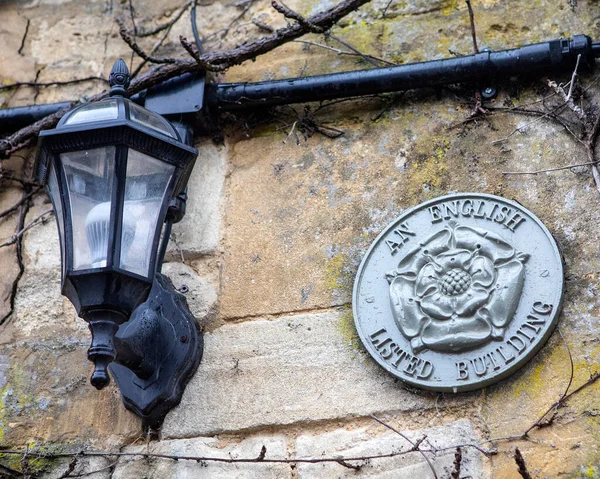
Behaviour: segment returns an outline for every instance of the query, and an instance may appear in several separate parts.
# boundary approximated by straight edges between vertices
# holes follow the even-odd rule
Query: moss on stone
[[[361,350],[361,342],[355,327],[353,314],[352,307],[348,305],[344,307],[344,311],[342,315],[339,319],[336,327],[340,334],[345,339],[347,343],[352,349]]]

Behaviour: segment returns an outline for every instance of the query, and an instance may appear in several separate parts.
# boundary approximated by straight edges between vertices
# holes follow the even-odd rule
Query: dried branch
[[[29,31],[31,21],[28,17],[27,20],[25,29],[21,42],[21,44],[17,52],[18,54],[22,56],[23,54],[23,50],[25,46],[25,42]]]
[[[169,57],[155,57],[148,54],[143,51],[136,42],[134,37],[131,36],[122,19],[116,17],[116,21],[119,26],[119,33],[124,42],[140,57],[147,62],[159,64],[170,64],[177,63],[180,59]]]
[[[269,25],[256,19],[254,19],[250,22],[255,25],[260,29],[266,32],[270,33],[274,33],[275,29]]]
[[[393,2],[395,0],[389,0],[385,7],[384,8],[382,12],[382,17],[385,18],[387,14],[387,12],[389,8]]]
[[[563,103],[556,107],[552,110],[545,113],[536,110],[526,111],[515,109],[511,109],[511,111],[520,113],[535,114],[540,114],[535,119],[520,127],[513,129],[506,137],[496,140],[492,141],[492,145],[500,144],[505,142],[518,132],[523,132],[527,128],[537,122],[543,119],[547,118],[551,118],[558,113],[560,113],[560,110],[565,108],[566,104],[567,103]]]
[[[521,475],[523,479],[532,479],[532,478],[528,471],[523,457],[518,447],[517,449],[516,447],[514,457],[515,461],[518,466],[518,471],[520,475]]]
[[[428,464],[432,472],[435,479],[438,479],[438,477],[434,467],[431,461],[427,456],[424,451],[420,449],[420,443],[426,438],[423,438],[417,442],[414,442],[404,434],[390,425],[386,423],[372,414],[370,414],[370,417],[387,428],[399,435],[412,445],[412,450],[420,453]]]
[[[109,83],[105,78],[97,76],[90,76],[84,78],[65,81],[37,82],[17,82],[10,84],[4,85],[0,85],[0,92],[3,91],[14,89],[22,87],[36,87],[63,86],[92,81],[101,81],[105,83]]]
[[[17,221],[15,240],[11,244],[16,244],[16,255],[18,270],[17,276],[15,278],[12,283],[9,298],[9,310],[0,320],[0,326],[13,314],[14,310],[15,300],[19,283],[24,273],[25,269],[22,253],[22,234],[24,233],[18,234],[25,229],[24,225],[27,214],[30,208],[30,198],[28,188],[26,187],[23,193],[23,197],[25,200],[21,202],[20,207],[19,217]],[[4,245],[0,245],[1,248]]]
[[[324,33],[325,31],[323,28],[316,25],[305,18],[285,5],[282,0],[280,5],[274,0],[271,3],[272,7],[286,18],[294,20],[305,29],[310,32],[315,33]]]
[[[353,51],[349,52],[323,44],[311,41],[301,40],[294,40],[295,43],[299,43],[314,46],[328,50],[336,53],[342,56],[344,55],[349,56],[361,57],[365,59],[368,59],[380,62],[390,66],[397,66],[397,64],[375,56],[371,55]]]
[[[600,114],[598,114],[594,124],[589,134],[588,139],[586,146],[587,155],[590,163],[596,163],[595,154],[595,148],[596,142],[600,128]],[[600,173],[596,164],[591,166],[593,176],[597,189],[600,193]]]
[[[40,191],[41,187],[37,187],[32,191],[26,194],[16,203],[10,207],[1,212],[0,213],[0,218],[7,216],[19,209],[19,207],[29,200]]]
[[[163,36],[158,40],[155,43],[149,53],[151,57],[164,42],[167,38],[173,26],[174,25],[170,25],[164,32]],[[131,74],[132,79],[138,75],[148,62],[144,59],[133,71]]]
[[[30,229],[34,226],[41,220],[43,220],[46,215],[54,213],[52,209],[45,211],[32,220],[26,225],[21,227],[18,232],[5,242],[0,244],[0,248],[8,246],[16,243],[20,240],[24,233]]]
[[[553,423],[559,408],[563,406],[574,377],[574,365],[572,355],[569,346],[559,328],[557,330],[567,350],[570,362],[570,375],[568,383],[560,399],[550,406],[545,413],[523,433],[523,437],[527,437],[528,435],[533,429],[538,428],[546,427]],[[547,416],[551,413],[553,414],[549,417]]]
[[[511,172],[502,172],[503,175],[536,175],[541,173],[545,173],[563,170],[570,169],[577,167],[589,166],[598,164],[598,160],[593,162],[589,162],[585,163],[568,165],[561,167],[552,168],[533,171],[527,172],[529,171]]]
[[[183,15],[187,9],[191,6],[194,0],[190,0],[184,4],[170,20],[164,23],[148,29],[143,29],[137,28],[136,37],[147,37],[155,35],[165,30],[170,30],[179,20]],[[131,34],[133,32],[127,32]]]
[[[476,33],[474,15],[470,0],[465,0],[466,4],[467,4],[470,22],[471,35],[472,37],[474,51],[476,54],[480,52],[478,47]]]
[[[200,56],[205,65],[214,65],[220,68],[227,68],[244,62],[266,53],[307,33],[307,29],[297,23],[278,30],[273,35],[255,40],[226,51],[205,53]],[[132,80],[129,90],[129,94],[134,94],[182,74],[203,69],[196,59],[180,59],[176,63],[160,65]],[[74,102],[70,107],[48,116],[16,132],[4,139],[0,140],[0,158],[9,156],[16,151],[32,143],[41,130],[48,129],[54,127],[60,118],[76,104]],[[307,21],[325,30],[330,29],[337,21],[371,0],[344,0],[331,8],[308,18]],[[96,101],[106,97],[109,92],[102,92],[91,97],[89,101]]]
[[[457,447],[456,450],[455,457],[453,463],[453,469],[450,476],[451,479],[459,479],[460,477],[462,458],[462,451],[460,447]]]
[[[577,76],[577,72],[581,57],[580,53],[577,58],[576,65],[573,72],[571,80],[569,83],[570,84],[568,93],[565,91],[563,86],[553,81],[548,80],[548,86],[552,88],[556,93],[562,97],[565,103],[580,119],[580,120],[585,121],[587,117],[585,111],[580,107],[575,104],[572,97],[573,91]]]
[[[241,19],[242,19],[252,6],[255,0],[244,0],[234,4],[234,6],[239,7],[243,7],[242,12],[235,17],[226,27],[211,34],[202,39],[206,42],[210,41],[214,37],[220,35],[220,39],[224,39],[227,35],[233,26]]]
[[[326,32],[326,37],[334,40],[341,44],[352,51],[359,56],[372,65],[377,68],[379,66],[370,56],[363,53],[357,49],[347,42],[336,36],[335,36],[330,32]],[[380,61],[382,60],[376,59]]]
[[[204,70],[214,71],[218,72],[226,70],[229,67],[225,65],[222,66],[210,64],[206,62],[201,58],[201,54],[198,50],[196,45],[190,42],[184,37],[181,35],[179,39],[182,46],[188,53],[197,63],[200,68]]]
[[[66,471],[57,478],[58,479],[63,479],[71,477],[74,477],[70,475],[74,470],[76,466],[78,461],[77,457],[74,457],[69,463],[69,464]]]

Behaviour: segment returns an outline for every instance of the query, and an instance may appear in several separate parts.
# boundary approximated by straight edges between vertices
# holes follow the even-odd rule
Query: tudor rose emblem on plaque
[[[415,207],[390,224],[369,249],[360,266],[354,286],[353,308],[356,327],[364,346],[378,363],[393,375],[414,386],[439,391],[467,391],[487,386],[510,375],[532,358],[548,339],[557,321],[563,298],[563,270],[560,252],[551,234],[535,215],[516,203],[493,195],[469,193],[441,197]]]

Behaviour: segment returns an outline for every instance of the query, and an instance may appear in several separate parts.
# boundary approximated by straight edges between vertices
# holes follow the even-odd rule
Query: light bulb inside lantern
[[[110,228],[111,202],[105,202],[97,205],[91,209],[85,220],[87,237],[91,256],[91,268],[101,268],[107,266],[107,257]],[[121,247],[122,255],[126,255],[131,247],[135,236],[136,226],[136,219],[125,202],[123,212],[122,233]]]

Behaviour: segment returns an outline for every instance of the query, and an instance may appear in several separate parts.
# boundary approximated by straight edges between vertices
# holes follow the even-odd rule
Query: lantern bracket
[[[156,428],[161,425],[166,414],[179,403],[186,385],[196,371],[202,356],[203,348],[203,340],[193,316],[188,307],[185,297],[176,291],[170,280],[163,275],[157,272],[148,299],[135,310],[130,319],[119,327],[114,343],[117,354],[115,361],[109,365],[109,369],[121,392],[125,407],[141,417],[146,426]]]

